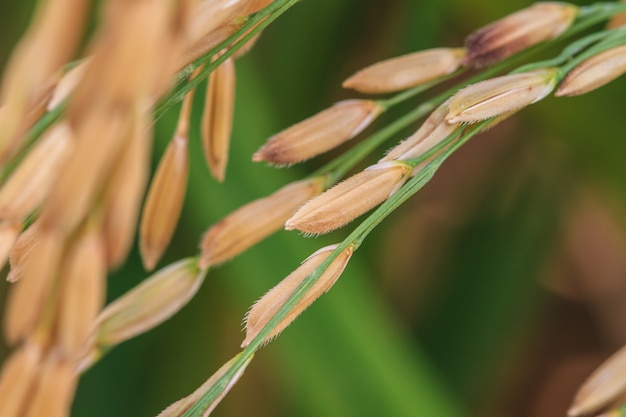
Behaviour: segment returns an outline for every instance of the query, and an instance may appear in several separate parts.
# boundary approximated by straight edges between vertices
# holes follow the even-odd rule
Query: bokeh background
[[[563,416],[576,389],[594,368],[626,341],[626,173],[623,113],[626,82],[626,77],[584,97],[568,99],[549,98],[474,139],[449,160],[426,187],[389,218],[365,241],[332,291],[318,301],[276,340],[259,352],[246,373],[213,414],[218,417],[368,417]],[[340,89],[341,81],[359,68],[381,59],[430,47],[460,45],[468,32],[531,3],[527,1],[453,0],[310,0],[301,2],[267,29],[252,52],[237,62],[236,120],[226,181],[220,185],[211,178],[203,160],[197,128],[192,131],[192,169],[182,221],[162,265],[196,253],[202,232],[235,208],[305,175],[350,146],[301,166],[279,170],[249,161],[251,155],[273,133],[353,94]],[[165,406],[194,390],[224,362],[236,354],[242,338],[242,319],[250,304],[321,246],[340,241],[355,225],[351,225],[328,236],[307,239],[294,232],[280,232],[236,259],[210,272],[204,285],[190,305],[162,326],[115,349],[82,378],[73,413],[74,417],[153,417]],[[26,25],[35,1],[0,2],[0,68]],[[119,296],[146,277],[135,249],[127,265],[110,278],[109,300]],[[154,163],[173,132],[176,110],[158,122]],[[420,103],[415,100],[380,119],[370,132]],[[202,97],[198,97],[194,126],[198,126]],[[392,140],[363,164],[375,161]],[[1,345],[0,358],[5,358],[8,347]],[[8,284],[0,284],[1,301]]]

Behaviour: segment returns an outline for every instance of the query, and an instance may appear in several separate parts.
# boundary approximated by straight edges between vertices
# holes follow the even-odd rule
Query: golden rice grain
[[[23,267],[23,279],[16,283],[8,296],[3,325],[6,339],[9,343],[14,344],[28,336],[40,322],[42,315],[49,300],[49,295],[57,277],[58,267],[63,249],[63,240],[58,234],[50,232],[42,232],[39,237],[30,254],[25,260]]]
[[[132,290],[117,299],[106,307],[99,316],[95,328],[95,346],[102,348],[111,347],[137,335],[147,331],[169,318],[187,304],[199,288],[203,281],[205,273],[199,270],[196,258],[187,258],[165,267],[148,278]]]
[[[8,220],[14,222],[21,222],[41,204],[50,192],[59,173],[72,151],[74,143],[71,130],[67,124],[61,123],[49,129],[10,176],[0,189],[0,219]]]
[[[292,183],[280,189],[269,196],[256,200],[241,207],[225,217],[209,229],[203,238],[201,246],[201,259],[199,264],[202,269],[221,263],[232,258],[281,228],[294,211],[305,202],[323,191],[324,183],[323,178],[313,178]]]
[[[331,107],[271,137],[253,156],[253,162],[265,161],[280,165],[288,165],[306,160],[325,152],[338,146],[354,137],[363,130],[382,112],[382,108],[373,100],[346,100],[337,103]]]
[[[23,414],[23,410],[30,402],[32,398],[32,391],[35,386],[41,359],[41,351],[37,346],[27,343],[12,354],[5,362],[0,377],[0,415],[4,417],[21,417]]]
[[[385,60],[362,69],[343,82],[342,86],[364,93],[374,94],[394,92],[420,85],[452,73],[458,69],[466,53],[465,48],[435,48]]]
[[[308,202],[298,209],[285,223],[285,230],[299,230],[306,233],[315,234],[327,233],[343,226],[383,202],[399,189],[406,180],[412,170],[411,166],[399,161],[389,161],[374,165],[336,185]]]
[[[228,153],[232,127],[235,95],[235,69],[233,57],[225,61],[210,74],[208,82],[208,87],[205,98],[205,105],[201,125],[202,140],[205,158],[213,176],[220,182],[224,180],[228,157]]]
[[[528,72],[512,74],[489,79],[469,86],[460,90],[450,99],[449,112],[446,118],[449,123],[475,123],[493,117],[516,110],[541,100],[551,92],[554,88],[559,70],[555,68],[548,68]]]
[[[338,245],[332,245],[320,249],[309,257],[295,270],[258,300],[254,304],[246,316],[246,336],[241,347],[247,346],[263,329],[308,276],[327,258]],[[262,342],[267,343],[281,332],[309,306],[317,299],[331,288],[340,276],[354,251],[351,246],[342,251],[330,264],[315,283],[289,311],[285,317],[276,325]]]
[[[182,210],[187,185],[189,160],[188,153],[188,134],[193,94],[191,93],[185,97],[174,137],[170,142],[160,162],[150,186],[142,214],[140,229],[140,250],[144,266],[148,271],[153,269],[169,244]]]
[[[92,221],[83,228],[64,257],[63,265],[60,271],[60,300],[58,306],[58,316],[56,325],[57,333],[55,343],[66,357],[74,359],[82,353],[83,349],[96,318],[104,303],[106,288],[106,267],[105,250],[97,223]]]
[[[482,67],[494,64],[518,52],[544,41],[556,38],[568,28],[577,16],[579,9],[575,6],[566,3],[556,2],[538,2],[529,7],[516,12],[489,25],[478,30],[467,37],[466,42],[468,53],[465,60],[467,65],[475,67]]]
[[[601,87],[621,76],[626,72],[626,44],[600,53],[584,61],[567,74],[557,90],[554,96],[574,96],[581,95]]]

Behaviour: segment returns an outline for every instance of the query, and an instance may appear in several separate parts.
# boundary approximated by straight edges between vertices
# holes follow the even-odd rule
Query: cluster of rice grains
[[[187,180],[189,118],[195,83],[210,72],[201,129],[207,162],[216,180],[224,179],[232,117],[235,79],[233,60],[251,45],[264,19],[277,15],[298,0],[111,0],[103,2],[100,25],[82,61],[62,68],[75,54],[90,4],[85,0],[42,0],[30,29],[16,49],[2,80],[0,95],[0,156],[5,180],[0,189],[0,258],[9,259],[11,288],[3,321],[5,338],[14,348],[0,375],[0,416],[67,416],[79,373],[99,359],[104,351],[163,322],[194,296],[208,269],[230,259],[282,228],[313,234],[330,233],[379,205],[378,209],[339,244],[320,249],[254,304],[247,315],[243,351],[222,367],[195,392],[166,408],[159,416],[207,416],[244,372],[257,349],[277,335],[317,298],[332,287],[363,239],[385,216],[427,182],[444,160],[470,137],[555,91],[557,96],[579,95],[600,87],[626,72],[625,4],[610,3],[582,8],[555,2],[538,3],[483,28],[468,37],[464,47],[431,49],[383,61],[361,70],[344,82],[344,87],[368,94],[400,92],[387,100],[359,99],[342,101],[270,138],[253,156],[253,160],[284,166],[307,160],[352,139],[389,108],[439,83],[474,68],[474,77],[425,102],[406,118],[369,137],[311,177],[287,185],[270,195],[243,206],[213,225],[202,238],[200,255],[167,266],[102,310],[108,271],[123,263],[136,234],[137,220],[148,176],[153,111],[163,97],[176,97],[183,102],[176,131],[161,160],[146,195],[139,232],[139,245],[146,270],[153,270],[168,245],[180,215]],[[603,413],[617,406],[626,389],[624,352],[620,352],[584,385],[569,413],[573,416]],[[397,145],[372,166],[335,184],[374,148],[423,116],[428,116],[415,133]],[[553,60],[531,63],[505,74],[525,53],[560,42],[608,19],[608,29],[575,39]]]

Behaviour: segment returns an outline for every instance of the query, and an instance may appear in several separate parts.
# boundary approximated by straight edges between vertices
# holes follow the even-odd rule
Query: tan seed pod
[[[241,354],[239,354],[227,362],[221,367],[204,383],[190,395],[172,404],[160,413],[157,417],[182,417],[184,413],[200,400],[203,395],[222,377],[239,358]],[[223,387],[218,397],[203,410],[201,417],[208,417],[210,414],[230,390],[241,377],[254,356],[255,355],[251,355],[242,366],[228,381]]]
[[[554,68],[547,68],[529,72],[512,74],[494,78],[474,84],[460,90],[450,99],[449,112],[445,119],[450,123],[475,123],[493,117],[516,110],[536,102],[547,96],[554,88],[559,70]]]
[[[466,53],[465,48],[437,48],[418,52],[382,61],[362,69],[343,82],[342,86],[364,93],[375,94],[399,91],[420,85],[452,73],[458,69]]]
[[[306,233],[315,234],[327,233],[343,226],[383,202],[397,191],[403,184],[412,170],[411,166],[399,161],[389,161],[374,165],[336,185],[308,202],[298,209],[285,223],[285,230],[299,230]]]
[[[607,25],[608,30],[609,29],[615,29],[621,27],[626,26],[626,12],[624,12],[614,16],[609,22]]]
[[[60,280],[60,299],[58,307],[56,327],[56,344],[65,357],[75,359],[82,353],[83,349],[96,318],[104,303],[106,283],[106,256],[98,225],[94,223],[88,223],[81,231],[64,257]]]
[[[194,90],[185,96],[179,116],[174,136],[168,145],[152,180],[143,209],[140,227],[139,242],[140,252],[144,266],[148,271],[153,270],[170,242],[182,210],[187,184],[189,167],[188,146],[189,122],[191,115]],[[194,74],[200,71],[199,67]]]
[[[209,75],[208,86],[205,98],[205,105],[202,118],[201,129],[205,158],[213,176],[220,182],[224,180],[228,157],[228,153],[232,127],[234,108],[236,75],[234,62],[233,58],[228,58]]]
[[[12,282],[16,282],[22,278],[25,259],[30,253],[38,239],[40,231],[38,226],[39,222],[34,222],[20,234],[12,248],[9,257],[10,271],[7,277],[7,281]]]
[[[25,260],[23,267],[23,278],[14,285],[7,299],[7,305],[3,324],[6,339],[10,344],[15,344],[30,334],[40,322],[46,305],[49,300],[49,295],[57,276],[58,268],[64,246],[63,240],[57,233],[40,233],[39,237],[30,254]]]
[[[579,8],[571,4],[558,2],[538,2],[527,8],[523,9],[482,28],[468,36],[465,43],[468,51],[465,61],[466,65],[480,68],[494,64],[518,52],[544,41],[556,38],[568,28],[577,16]]]
[[[626,392],[626,347],[623,347],[614,354],[592,373],[584,383],[577,393],[572,405],[568,411],[569,417],[576,417],[584,415],[588,415],[599,410],[617,399]]]
[[[2,370],[0,377],[0,415],[4,417],[21,417],[23,408],[30,402],[32,393],[38,374],[41,358],[41,354],[40,350],[36,345],[26,344],[11,355],[4,364]]]
[[[42,365],[38,379],[37,387],[32,394],[27,408],[23,415],[25,417],[65,417],[69,415],[73,396],[75,391],[76,385],[75,367],[74,363],[52,353],[47,357]]]
[[[302,204],[322,192],[324,185],[324,178],[315,178],[291,183],[268,196],[254,201],[241,207],[225,217],[209,229],[202,239],[200,268],[204,269],[228,260],[239,254],[276,231],[281,229],[286,221],[293,213]]]
[[[619,77],[626,72],[626,45],[610,49],[600,53],[586,60],[569,72],[564,79],[557,90],[554,96],[574,96],[581,95],[601,87]]]
[[[188,138],[176,135],[169,144],[156,171],[149,190],[143,210],[140,228],[140,250],[144,266],[149,271],[153,269],[169,244],[182,210],[188,177]]]
[[[246,336],[241,347],[248,346],[252,341],[274,316],[306,278],[314,272],[338,245],[332,245],[320,249],[309,257],[295,270],[258,300],[254,304],[246,316]],[[267,343],[281,332],[309,306],[317,299],[331,288],[340,276],[348,262],[353,252],[353,247],[350,246],[342,251],[330,264],[315,283],[276,326],[262,342]]]
[[[139,212],[150,169],[151,131],[149,116],[138,107],[134,117],[133,124],[125,149],[110,179],[105,192],[103,233],[106,246],[107,262],[109,268],[115,268],[123,262],[129,251],[134,239]]]
[[[331,107],[271,137],[253,156],[253,162],[265,161],[279,165],[288,165],[306,160],[332,149],[353,138],[362,131],[382,112],[382,108],[373,100],[346,100],[336,103]]]
[[[14,222],[21,222],[41,204],[50,192],[59,173],[73,150],[73,139],[71,130],[67,124],[61,123],[51,128],[37,143],[0,189],[0,219],[8,220]]]
[[[21,230],[21,224],[12,223],[8,222],[0,222],[0,270],[4,267],[17,240],[19,234]]]
[[[390,150],[379,162],[395,160],[405,160],[418,157],[434,147],[460,127],[459,124],[449,123],[444,119],[448,113],[448,101],[437,108],[425,121],[415,133],[395,147]]]
[[[107,306],[99,316],[95,328],[95,345],[100,348],[111,347],[151,329],[169,318],[187,304],[199,288],[203,281],[205,273],[199,270],[196,258],[187,258],[172,264],[155,273],[136,287]]]

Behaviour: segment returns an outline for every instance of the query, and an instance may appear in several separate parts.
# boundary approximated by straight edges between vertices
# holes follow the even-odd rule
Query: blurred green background
[[[623,118],[626,77],[591,94],[574,99],[547,99],[473,140],[447,162],[432,182],[380,226],[359,250],[332,291],[317,302],[277,339],[259,352],[246,373],[213,414],[218,417],[485,416],[563,416],[577,387],[591,370],[626,340],[626,229],[625,224],[626,172]],[[203,231],[235,208],[306,175],[338,152],[290,169],[276,169],[250,162],[250,156],[269,136],[341,99],[357,96],[340,88],[341,81],[359,68],[382,59],[430,47],[459,45],[470,31],[531,3],[526,1],[310,0],[299,3],[266,30],[253,51],[237,62],[236,120],[226,181],[220,185],[211,178],[203,160],[197,129],[192,131],[190,183],[181,224],[162,265],[195,253]],[[326,237],[304,238],[297,233],[280,232],[238,258],[210,272],[202,289],[186,308],[162,326],[115,349],[80,380],[73,417],[154,416],[165,406],[194,390],[224,362],[239,352],[243,317],[251,303],[286,275],[314,250],[339,241],[355,226],[351,225]],[[23,31],[33,8],[33,0],[0,3],[0,67]],[[110,278],[109,300],[122,294],[145,278],[135,250],[125,267]],[[175,110],[157,123],[155,163],[174,130]],[[381,126],[420,102],[414,101],[384,116],[375,126]],[[202,96],[193,116],[198,127]],[[8,347],[0,346],[0,357],[6,357]],[[390,142],[367,162],[375,161]],[[2,301],[8,285],[2,284]]]

